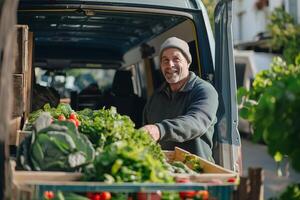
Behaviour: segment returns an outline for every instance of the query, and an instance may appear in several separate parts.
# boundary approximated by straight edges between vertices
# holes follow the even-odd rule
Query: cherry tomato
[[[77,128],[76,120],[74,119],[69,119],[67,120],[73,123],[74,123],[74,124]]]
[[[77,117],[75,113],[71,113],[69,117],[69,119],[77,119]]]
[[[79,125],[80,127],[80,121],[77,119],[75,120],[77,128]]]
[[[235,183],[236,181],[236,179],[234,178],[230,178],[226,181],[230,183]]]
[[[184,200],[184,199],[188,198],[192,198],[196,196],[195,195],[198,193],[195,191],[183,191],[179,192],[179,194],[180,198]]]
[[[187,178],[179,178],[175,181],[178,183],[188,183],[191,181]]]
[[[107,191],[100,193],[100,199],[103,200],[110,200],[111,198],[111,193],[109,192],[105,192]]]
[[[202,200],[208,200],[209,198],[209,192],[206,190],[201,190],[197,192],[197,197],[201,197]]]
[[[62,114],[58,116],[58,120],[61,121],[62,121],[66,120],[65,116]]]
[[[44,198],[48,200],[51,199],[55,198],[53,197],[55,196],[53,191],[45,191],[44,194]]]

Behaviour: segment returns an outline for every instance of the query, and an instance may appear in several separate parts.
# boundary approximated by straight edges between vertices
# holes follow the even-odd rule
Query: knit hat
[[[161,45],[160,52],[160,59],[161,61],[161,57],[164,50],[168,48],[176,48],[180,50],[183,54],[187,60],[189,64],[192,62],[192,57],[190,53],[188,43],[183,40],[180,39],[176,37],[170,37]]]

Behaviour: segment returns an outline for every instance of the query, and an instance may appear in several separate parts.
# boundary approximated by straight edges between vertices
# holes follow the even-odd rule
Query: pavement
[[[278,196],[286,187],[288,185],[293,182],[300,182],[300,173],[296,173],[289,165],[287,159],[279,166],[282,172],[282,176],[277,176],[277,167],[276,163],[273,159],[267,152],[267,146],[262,144],[253,143],[250,139],[242,138],[242,145],[243,167],[243,172],[244,176],[247,176],[248,168],[251,167],[262,167],[264,171],[264,199],[266,200],[272,197]]]

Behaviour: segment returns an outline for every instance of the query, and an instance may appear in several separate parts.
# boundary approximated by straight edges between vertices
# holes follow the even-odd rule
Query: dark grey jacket
[[[210,161],[213,161],[212,154],[212,139],[214,130],[214,126],[216,122],[216,114],[218,106],[218,94],[211,84],[201,79],[192,72],[190,72],[189,80],[182,90],[178,92],[172,92],[166,82],[156,91],[154,93],[147,103],[144,110],[144,124],[153,124],[157,125],[160,131],[160,137],[159,142],[163,150],[174,150],[175,146],[179,147],[204,158]]]

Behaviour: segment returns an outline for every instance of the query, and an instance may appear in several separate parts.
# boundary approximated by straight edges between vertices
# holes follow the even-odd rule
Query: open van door
[[[232,0],[219,0],[214,12],[215,20],[215,41],[216,45],[215,52],[215,85],[219,95],[219,107],[217,115],[218,121],[216,129],[215,140],[216,141],[214,155],[220,163],[219,164],[225,167],[241,173],[242,166],[241,165],[241,141],[237,127],[238,121],[238,116],[236,94],[236,83],[235,70],[233,56],[232,24]]]

